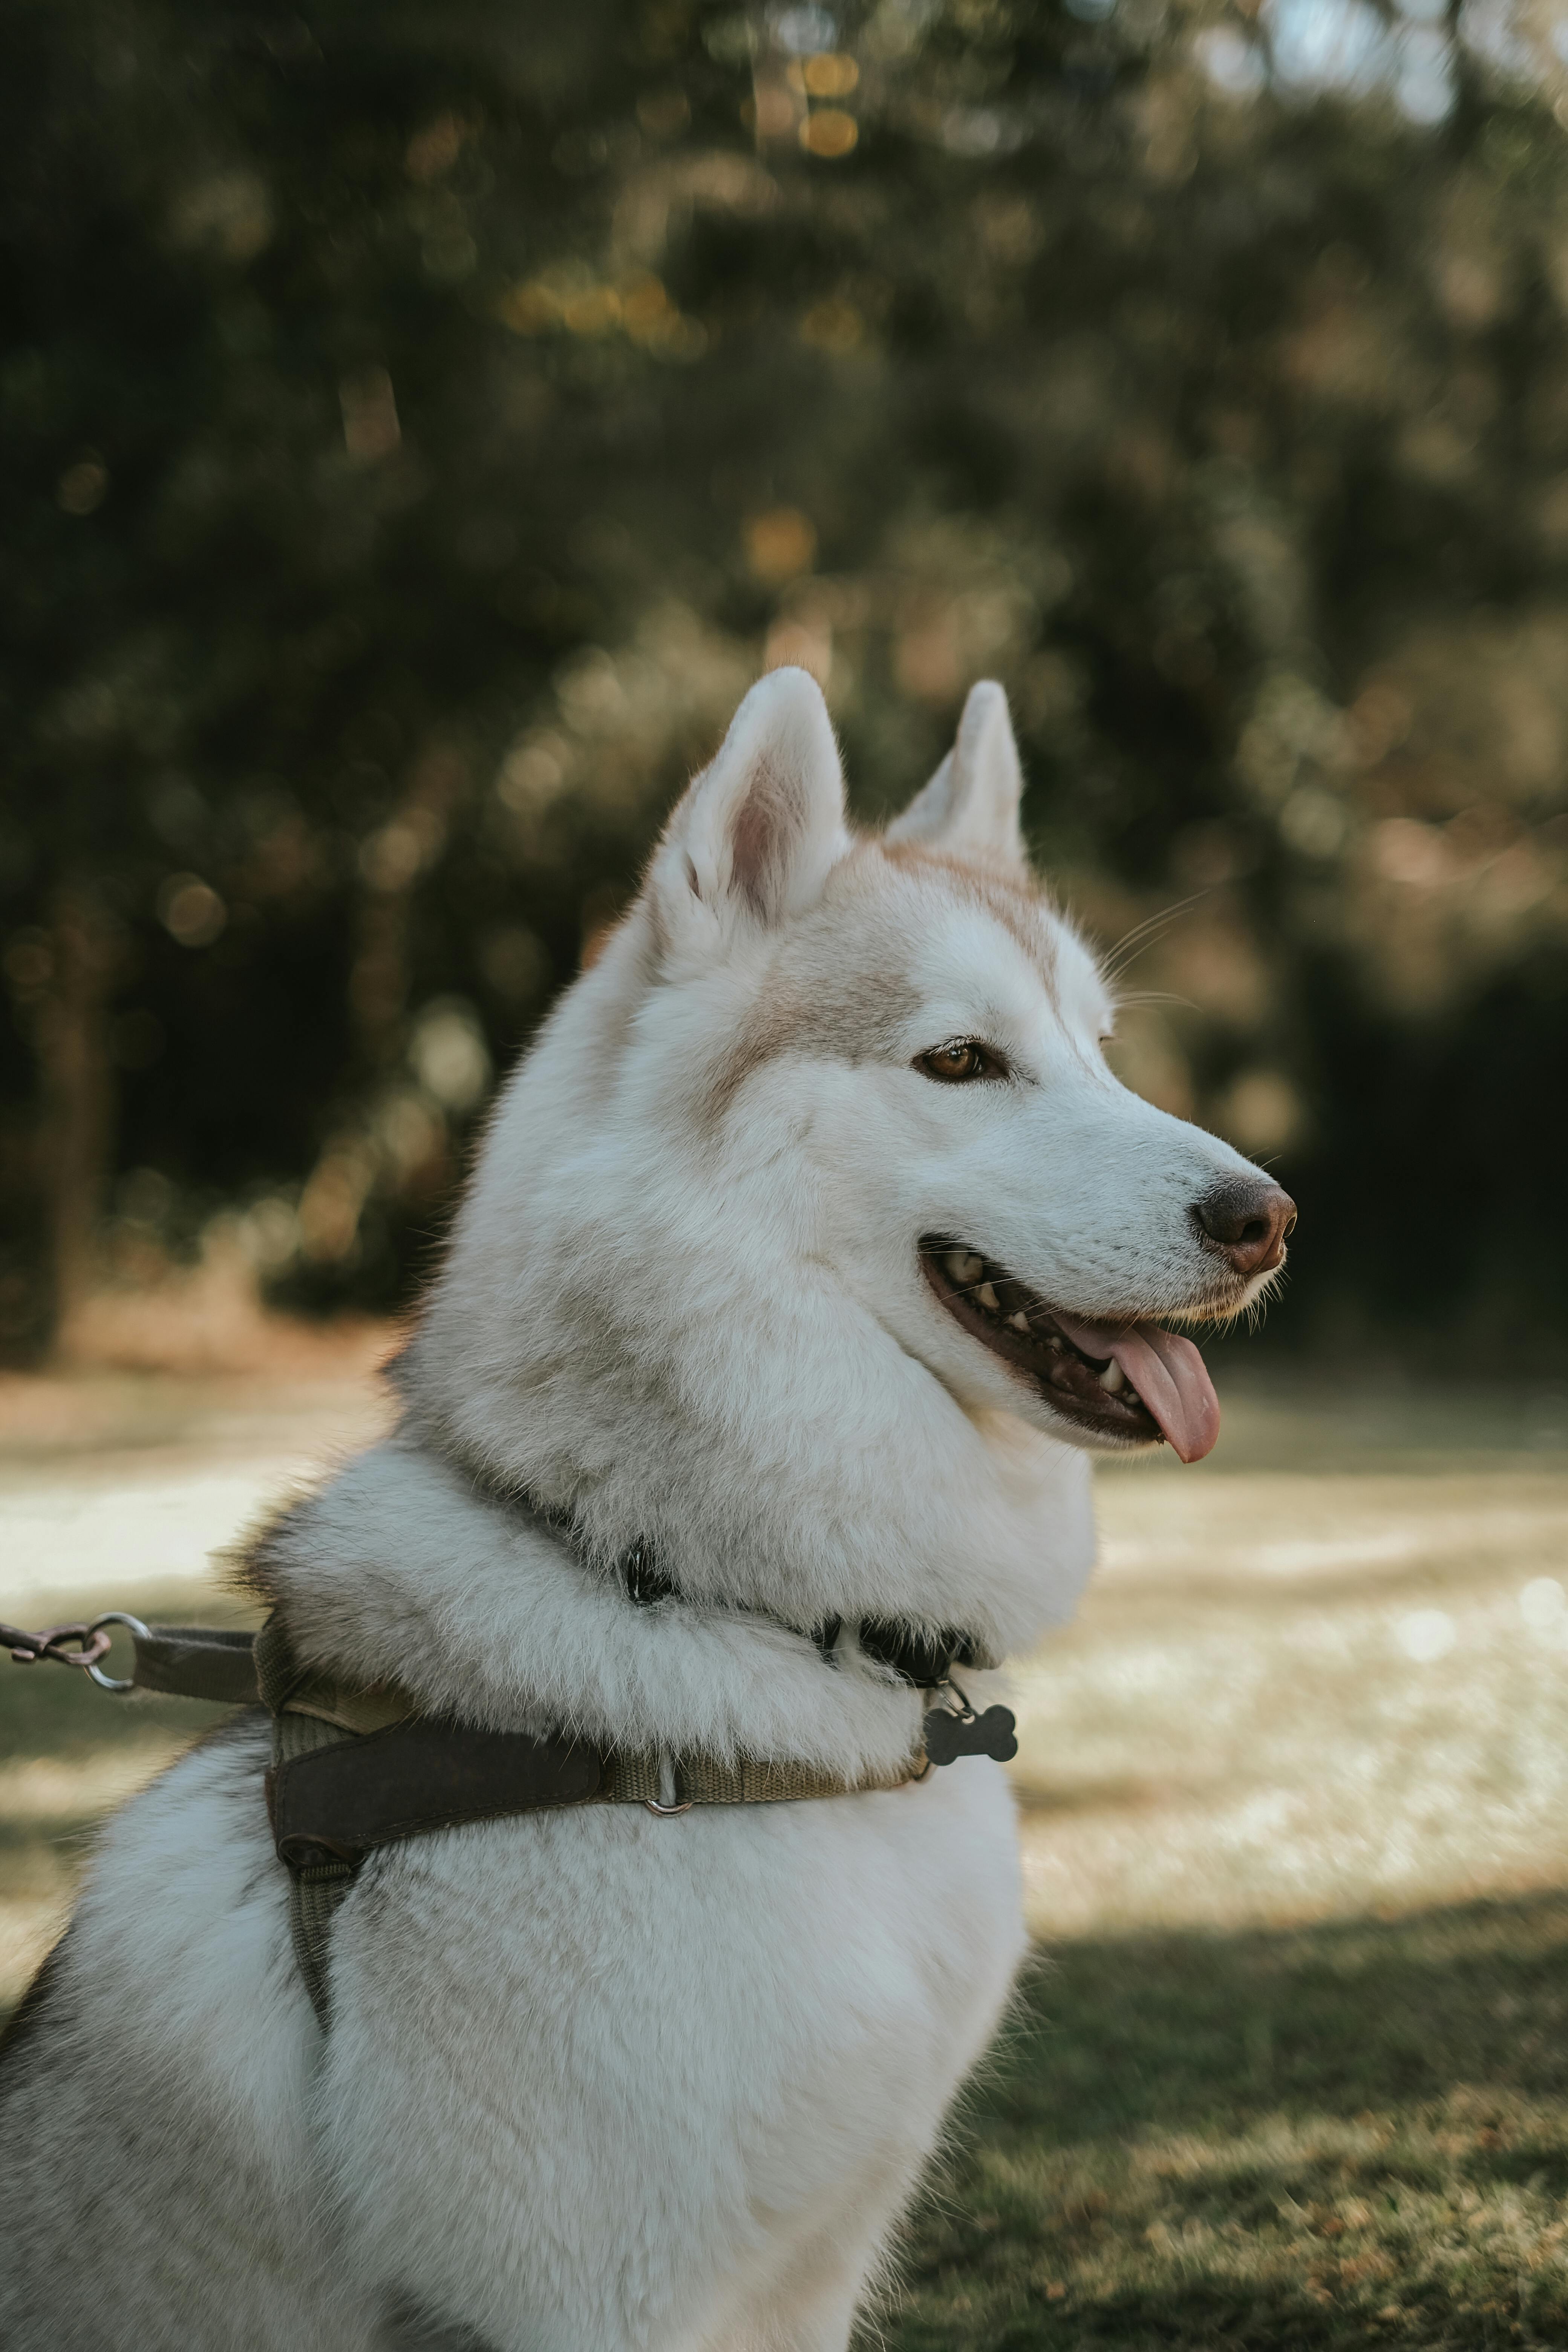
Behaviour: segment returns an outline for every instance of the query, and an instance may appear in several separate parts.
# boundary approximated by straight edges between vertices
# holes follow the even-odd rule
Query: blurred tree
[[[1033,777],[1032,829],[1074,904],[1108,937],[1185,901],[1130,976],[1185,1002],[1129,1006],[1125,1051],[1135,1081],[1280,1163],[1308,1202],[1302,1290],[1278,1321],[1357,1336],[1379,1317],[1441,1322],[1497,1354],[1544,1353],[1568,1278],[1553,1212],[1568,915],[1568,74],[1547,20],[1503,0],[1403,15],[1363,1],[888,0],[862,7],[331,5],[275,16],[149,0],[34,0],[16,11],[0,115],[5,277],[0,673],[13,750],[0,803],[0,908],[14,1004],[0,1186],[17,1240],[0,1274],[7,1344],[35,1346],[110,1265],[133,1269],[235,1202],[261,1271],[294,1297],[385,1304],[405,1294],[494,1069],[628,891],[661,809],[762,659],[804,659],[824,677],[868,814],[919,781],[975,674],[1008,682]]]

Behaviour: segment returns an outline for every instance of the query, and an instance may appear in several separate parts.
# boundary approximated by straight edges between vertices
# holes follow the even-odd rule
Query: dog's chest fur
[[[161,2263],[221,2279],[211,2337],[150,2283],[132,2336],[96,2335],[90,2312],[12,2312],[15,2342],[153,2346],[222,2343],[267,2352],[454,2345],[570,2352],[837,2344],[890,2219],[906,2200],[955,2090],[993,2032],[1023,1948],[1013,1804],[998,1767],[973,1758],[901,1790],[796,1804],[701,1809],[668,1820],[629,1805],[472,1825],[372,1854],[331,1929],[331,2030],[323,2042],[288,1952],[283,1876],[271,1854],[260,1790],[267,1735],[249,1723],[196,1750],[126,1812],[96,1868],[68,1946],[63,1999],[74,2030],[120,2031],[117,2091],[139,2138],[200,2151],[200,2182],[170,2214],[168,2160],[142,2174],[44,2081],[6,2118],[42,2157],[17,2211],[42,2229],[122,2207],[121,2238],[158,2243]],[[369,1674],[383,1643],[434,1706],[466,1675],[468,1706],[511,1726],[559,1716],[568,1688],[582,1724],[729,1748],[765,1726],[778,1747],[845,1765],[908,1752],[921,1697],[824,1662],[809,1641],[734,1612],[637,1608],[569,1550],[484,1503],[419,1449],[392,1445],[364,1458],[290,1517],[268,1546],[268,1570],[308,1644]]]
[[[863,2258],[931,2147],[943,2108],[993,2029],[1022,1946],[1012,1805],[995,1767],[979,1762],[907,1790],[798,1806],[710,1811],[663,1822],[637,1809],[488,1827],[387,1858],[340,1920],[336,2010],[324,2086],[329,2137],[375,2271],[418,2278],[437,2303],[513,2341],[519,2313],[575,2315],[575,2342],[728,2342],[749,2304],[818,2235]]]
[[[1023,1948],[1013,1809],[1003,1776],[987,1759],[972,1759],[900,1790],[791,1805],[697,1810],[670,1820],[620,1807],[488,1825],[384,1854],[334,1926],[333,2009],[321,2113],[363,2255],[380,2278],[416,2277],[426,2294],[505,2341],[553,2308],[606,2341],[722,2342],[819,2233],[859,2267],[929,2151],[952,2094],[992,2032]],[[504,1725],[565,1721],[593,1736],[831,1761],[850,1773],[908,1754],[924,1699],[847,1662],[829,1667],[810,1640],[745,1612],[631,1603],[619,1581],[471,1491],[416,1446],[392,1444],[358,1465],[273,1538],[268,1569],[302,1636],[374,1673],[392,1638],[431,1706],[453,1701]]]

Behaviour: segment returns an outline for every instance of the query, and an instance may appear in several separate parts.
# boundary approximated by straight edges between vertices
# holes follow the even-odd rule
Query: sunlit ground
[[[1044,1959],[909,2242],[905,2291],[884,2306],[879,2337],[900,2347],[1081,2346],[1557,2345],[1568,2339],[1568,1397],[1247,1385],[1222,1371],[1227,1423],[1217,1456],[1193,1471],[1166,1461],[1101,1475],[1102,1567],[1079,1620],[1019,1676],[1021,1832],[1030,1906]],[[168,1617],[233,1612],[204,1559],[292,1481],[378,1424],[366,1382],[105,1380],[0,1389],[0,1615],[28,1623],[114,1603]],[[205,1708],[109,1699],[57,1669],[2,1667],[0,1684],[0,1999],[12,1999],[59,1925],[91,1824],[178,1748]]]
[[[1300,1920],[1568,1884],[1568,1397],[1320,1396],[1257,1388],[1230,1404],[1217,1455],[1187,1471],[1165,1455],[1100,1474],[1101,1564],[1081,1619],[1026,1672],[1018,1780],[1034,1926],[1047,1938],[1126,1927]]]

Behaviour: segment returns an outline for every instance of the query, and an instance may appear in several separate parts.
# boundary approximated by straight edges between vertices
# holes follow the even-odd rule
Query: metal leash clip
[[[100,1663],[109,1654],[112,1643],[109,1628],[117,1624],[128,1628],[134,1639],[148,1640],[150,1631],[141,1620],[123,1612],[108,1612],[92,1621],[52,1627],[35,1633],[0,1623],[0,1645],[9,1650],[14,1664],[28,1664],[44,1660],[83,1670],[100,1688],[123,1695],[132,1689],[134,1677],[118,1678],[103,1673]]]

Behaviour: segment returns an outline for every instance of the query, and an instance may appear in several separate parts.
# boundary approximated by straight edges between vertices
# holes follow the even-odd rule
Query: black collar
[[[933,1633],[906,1620],[867,1618],[853,1627],[861,1653],[893,1673],[902,1683],[919,1689],[936,1689],[945,1682],[953,1666],[980,1666],[986,1661],[975,1635],[946,1627]],[[678,1586],[659,1564],[651,1542],[640,1538],[622,1554],[616,1569],[628,1598],[637,1607],[649,1607],[683,1598]],[[809,1635],[826,1663],[835,1666],[845,1620],[833,1615],[809,1629]]]
[[[913,1689],[938,1690],[956,1665],[984,1669],[995,1664],[976,1634],[947,1626],[934,1630],[903,1619],[864,1618],[852,1623],[860,1652]],[[630,1602],[644,1608],[685,1601],[679,1586],[660,1562],[650,1538],[638,1538],[621,1554],[615,1570]],[[585,1549],[573,1512],[550,1504],[523,1486],[495,1481],[466,1462],[467,1474],[503,1509],[535,1519],[566,1538],[580,1556]],[[765,1616],[812,1641],[826,1664],[836,1668],[846,1619],[835,1614],[806,1629],[742,1604],[729,1604],[740,1613]]]

